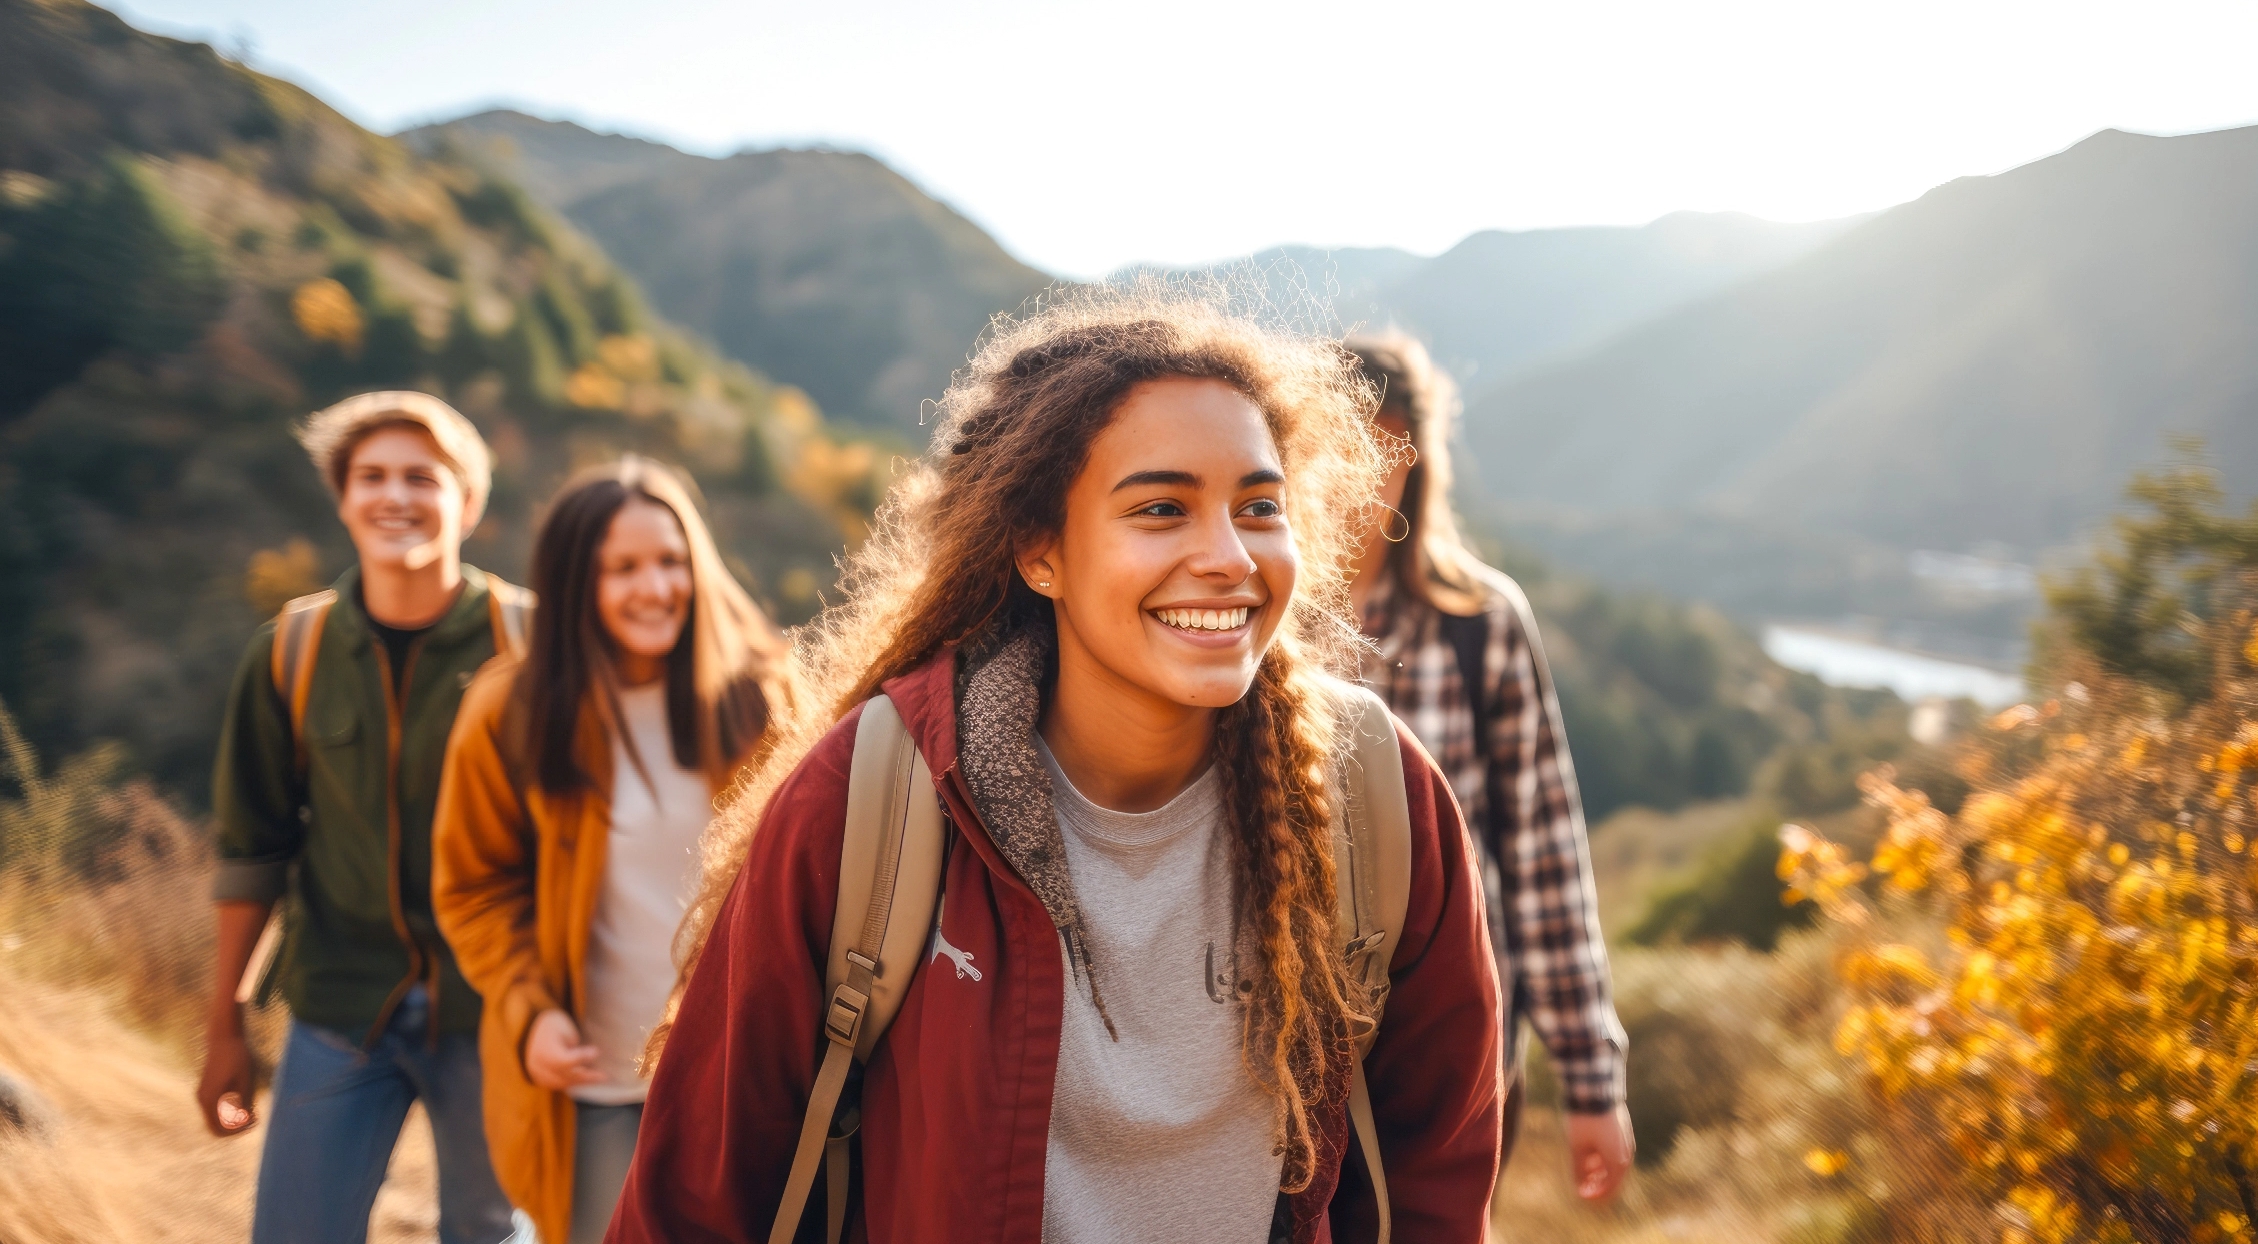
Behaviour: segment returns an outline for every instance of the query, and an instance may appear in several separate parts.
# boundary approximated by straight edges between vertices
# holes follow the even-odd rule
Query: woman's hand
[[[1611,1112],[1591,1114],[1570,1113],[1566,1117],[1572,1171],[1576,1179],[1578,1194],[1584,1199],[1598,1201],[1613,1196],[1630,1167],[1635,1149],[1630,1118],[1626,1107],[1619,1106]]]
[[[596,1046],[582,1042],[577,1023],[562,1009],[552,1008],[540,1013],[533,1022],[526,1041],[524,1062],[528,1078],[537,1086],[556,1092],[604,1081],[605,1077],[594,1065],[599,1053]]]

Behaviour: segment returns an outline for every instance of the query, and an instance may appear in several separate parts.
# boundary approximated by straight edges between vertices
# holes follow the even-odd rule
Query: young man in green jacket
[[[213,789],[219,848],[217,980],[199,1101],[215,1135],[237,1135],[252,1122],[253,1083],[238,986],[278,987],[293,1019],[272,1095],[252,1233],[255,1244],[360,1242],[409,1104],[422,1099],[434,1130],[440,1180],[440,1239],[447,1244],[492,1244],[511,1235],[511,1209],[496,1183],[485,1148],[476,1034],[481,1001],[461,977],[433,919],[430,900],[431,827],[447,739],[463,690],[479,667],[521,632],[527,594],[460,562],[460,543],[479,521],[489,492],[491,452],[466,418],[428,394],[396,392],[353,397],[312,417],[300,437],[332,489],[359,557],[329,591],[295,601],[255,636],[236,675],[220,739]],[[278,901],[282,936],[252,960]]]

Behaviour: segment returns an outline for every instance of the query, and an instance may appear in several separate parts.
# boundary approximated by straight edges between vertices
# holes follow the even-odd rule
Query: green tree
[[[2189,442],[2181,447],[2190,460],[2162,473],[2137,475],[2127,494],[2147,511],[2117,519],[2118,548],[2102,553],[2096,564],[2048,588],[2053,625],[2042,637],[2041,650],[2057,655],[2084,653],[2111,674],[2160,689],[2192,703],[2208,696],[2216,670],[2200,634],[2241,587],[2241,577],[2258,570],[2258,501],[2241,517],[2227,511],[2216,473],[2191,460],[2198,447]]]
[[[221,306],[225,288],[217,256],[208,239],[187,220],[161,184],[133,158],[117,154],[86,180],[58,189],[27,208],[0,214],[0,418],[21,410],[113,348],[151,356],[191,346]]]

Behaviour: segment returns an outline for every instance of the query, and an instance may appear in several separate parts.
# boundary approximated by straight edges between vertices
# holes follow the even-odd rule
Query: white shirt
[[[633,1067],[651,1028],[660,1020],[675,976],[670,947],[697,883],[699,838],[712,815],[712,793],[705,775],[676,764],[666,719],[665,681],[620,690],[618,698],[623,728],[613,744],[613,785],[606,871],[591,923],[585,965],[587,995],[579,1008],[582,1039],[598,1047],[597,1068],[607,1080],[569,1090],[573,1099],[595,1105],[620,1105],[644,1101],[648,1088]],[[626,751],[629,736],[643,765],[640,773]]]

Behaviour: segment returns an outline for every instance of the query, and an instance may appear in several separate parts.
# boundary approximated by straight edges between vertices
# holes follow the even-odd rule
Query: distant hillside
[[[640,283],[660,311],[707,337],[733,357],[805,389],[829,412],[924,443],[920,404],[939,396],[991,315],[1016,308],[1050,278],[1013,258],[976,226],[867,154],[813,150],[746,151],[721,160],[694,156],[660,145],[506,111],[491,111],[402,134],[409,145],[426,152],[452,151],[514,179],[587,232]]]
[[[1165,281],[1188,277],[1219,277],[1241,301],[1265,301],[1269,311],[1295,323],[1321,331],[1350,326],[1369,316],[1369,307],[1386,285],[1433,262],[1431,258],[1396,248],[1325,248],[1302,245],[1283,245],[1203,267],[1173,268],[1157,264],[1131,264],[1109,275],[1108,280],[1120,281],[1154,277]]]
[[[2060,154],[1997,176],[1963,178],[1864,223],[1780,269],[1634,328],[1577,357],[1476,393],[1465,418],[1483,492],[1512,506],[1667,527],[1683,514],[1779,533],[1863,541],[1889,549],[1997,547],[2024,560],[2078,537],[2112,509],[2132,468],[2164,458],[2171,435],[2200,435],[2232,490],[2258,488],[2258,151],[2257,127],[2165,139],[2105,131]]]
[[[1343,319],[1393,320],[1425,337],[1439,360],[1476,386],[1559,352],[1585,346],[1646,318],[1781,265],[1839,233],[1850,221],[1779,224],[1739,214],[1671,214],[1641,228],[1564,228],[1511,232],[1492,230],[1472,234],[1445,253],[1381,286],[1364,308],[1343,307]]]
[[[835,550],[858,532],[876,497],[880,459],[867,444],[835,441],[806,397],[717,358],[645,310],[633,286],[586,242],[507,182],[363,131],[301,90],[219,58],[209,47],[147,35],[81,0],[0,0],[0,692],[50,754],[65,755],[99,738],[124,741],[132,764],[187,792],[200,790],[227,679],[253,628],[285,598],[327,582],[351,556],[325,491],[289,434],[306,413],[352,391],[411,386],[446,394],[483,428],[501,458],[490,515],[467,547],[472,561],[520,577],[536,507],[570,467],[632,448],[688,466],[702,485],[722,546],[787,617],[811,612]]]
[[[1779,224],[1737,214],[1676,213],[1639,228],[1603,227],[1477,232],[1432,259],[1389,248],[1280,247],[1216,266],[1216,270],[1260,286],[1275,305],[1291,311],[1328,311],[1340,328],[1401,326],[1428,342],[1438,361],[1467,383],[1478,387],[1560,353],[1586,347],[1668,309],[1711,294],[1803,255],[1855,222]]]

